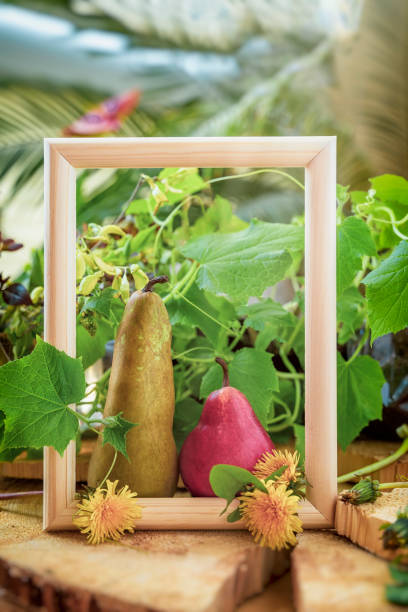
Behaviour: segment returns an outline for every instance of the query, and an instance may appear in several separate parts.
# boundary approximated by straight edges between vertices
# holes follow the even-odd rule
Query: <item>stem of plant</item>
[[[408,488],[408,482],[395,482],[391,483],[380,483],[378,486],[378,490],[382,490],[398,488]]]
[[[230,350],[233,350],[238,343],[242,338],[244,335],[246,331],[246,329],[243,325],[241,328],[234,339],[231,343],[229,347]]]
[[[298,379],[303,380],[305,377],[304,373],[300,373],[296,372],[297,373],[286,372],[282,372],[277,370],[276,372],[278,377],[284,379]]]
[[[188,281],[180,292],[180,296],[184,296],[188,291],[192,285],[195,281],[198,271],[199,266],[198,262],[193,262],[191,266],[192,271],[189,277]]]
[[[338,483],[342,483],[350,481],[362,476],[370,474],[387,466],[393,463],[403,455],[408,452],[408,438],[405,438],[398,449],[393,453],[387,457],[383,459],[361,468],[338,477]]]
[[[173,360],[177,360],[180,359],[186,355],[190,353],[198,350],[199,351],[206,350],[207,347],[194,347],[189,349],[188,349],[177,355],[173,356]],[[213,357],[211,360],[214,361]],[[208,348],[207,350],[212,350]]]
[[[237,333],[222,323],[214,317],[202,309],[176,290],[175,289],[175,294],[179,296],[193,307],[195,308],[204,315],[206,316],[221,327],[227,330],[229,334],[236,337]]]
[[[199,266],[198,262],[193,262],[191,266],[185,275],[174,285],[170,285],[171,289],[169,294],[163,298],[163,302],[165,303],[179,291],[192,277],[195,279],[195,275]],[[179,295],[184,296],[184,292]]]
[[[184,199],[181,203],[177,205],[160,226],[155,238],[153,249],[153,258],[155,261],[159,240],[163,231],[165,227],[174,217],[188,200],[190,196]],[[155,266],[154,272],[156,275],[156,264]]]
[[[249,172],[239,174],[220,177],[207,181],[207,184],[211,184],[217,182],[253,176],[258,174],[267,173],[275,174],[283,176],[288,179],[294,183],[303,190],[305,189],[303,184],[287,172],[275,169],[260,169]]]
[[[115,448],[115,452],[113,460],[111,465],[107,473],[104,478],[98,486],[100,489],[109,477],[115,465],[117,459],[118,453],[118,452]]]
[[[369,336],[369,330],[370,329],[366,328],[354,352],[350,358],[346,363],[348,365],[352,363],[357,357],[360,353],[367,341]]]
[[[67,408],[72,414],[76,416],[77,419],[84,422],[89,428],[91,430],[98,435],[100,435],[100,432],[93,427],[92,428],[92,423],[96,422],[94,421],[93,421],[81,413],[77,412],[69,407],[68,405]]]

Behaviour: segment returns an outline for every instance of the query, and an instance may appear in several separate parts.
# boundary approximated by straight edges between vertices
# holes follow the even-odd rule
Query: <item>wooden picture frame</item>
[[[76,316],[75,312],[76,168],[251,167],[305,167],[305,274],[306,278],[305,381],[305,415],[306,473],[308,481],[307,501],[302,503],[300,517],[305,528],[333,527],[337,485],[336,351],[336,138],[331,136],[313,137],[107,138],[66,138],[44,139],[45,219],[45,340],[75,357]],[[140,500],[144,514],[135,527],[142,529],[241,529],[240,522],[229,524],[219,515],[225,501],[217,498],[158,498]],[[44,455],[44,530],[74,529],[72,517],[75,505],[75,445],[72,441],[62,457],[52,448],[46,448]]]

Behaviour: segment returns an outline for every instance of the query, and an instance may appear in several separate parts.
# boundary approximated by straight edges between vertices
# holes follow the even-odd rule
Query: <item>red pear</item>
[[[180,472],[185,484],[193,496],[201,496],[205,497],[214,496],[209,480],[210,469],[217,464],[227,464],[234,465],[251,470],[264,452],[271,451],[276,448],[255,414],[247,398],[236,388],[229,386],[227,365],[221,358],[215,359],[224,369],[223,387],[211,393],[206,401],[198,424],[190,433],[185,440],[180,453]]]

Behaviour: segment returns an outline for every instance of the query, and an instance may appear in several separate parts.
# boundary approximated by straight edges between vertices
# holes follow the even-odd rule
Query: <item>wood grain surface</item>
[[[388,492],[383,492],[381,496],[373,503],[369,503],[358,505],[343,502],[339,497],[337,504],[335,525],[337,533],[345,536],[353,542],[375,554],[386,559],[392,559],[402,553],[402,549],[394,550],[387,550],[383,548],[380,527],[387,522],[394,522],[397,517],[398,510],[403,509],[408,505],[408,489],[395,489]]]
[[[338,536],[333,531],[308,531],[299,536],[299,544],[292,554],[292,580],[295,608],[297,612],[401,612],[401,607],[392,605],[385,600],[385,584],[391,582],[386,562],[355,546],[347,540]]]

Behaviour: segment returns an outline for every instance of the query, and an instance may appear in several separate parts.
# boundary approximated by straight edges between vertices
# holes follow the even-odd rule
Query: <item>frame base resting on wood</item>
[[[338,534],[345,536],[356,544],[385,559],[392,559],[402,553],[402,549],[394,550],[383,549],[380,527],[388,522],[394,522],[397,517],[398,510],[403,510],[408,504],[408,489],[395,489],[389,492],[383,492],[381,496],[374,502],[365,504],[357,505],[348,504],[338,499],[336,508],[335,527]]]
[[[75,312],[76,184],[75,168],[250,167],[305,167],[305,183],[305,416],[306,475],[312,486],[308,489],[309,502],[304,505],[301,514],[305,527],[319,527],[333,525],[337,491],[336,372],[336,137],[313,137],[169,138],[77,138],[45,139],[44,146],[45,243],[45,340],[71,356],[75,356],[76,317]],[[140,500],[145,507],[139,527],[155,529],[177,528],[238,529],[239,525],[230,524],[217,516],[222,507],[222,500],[202,499]],[[66,529],[72,527],[72,515],[75,490],[75,445],[71,443],[62,458],[52,449],[44,449],[44,529]]]

